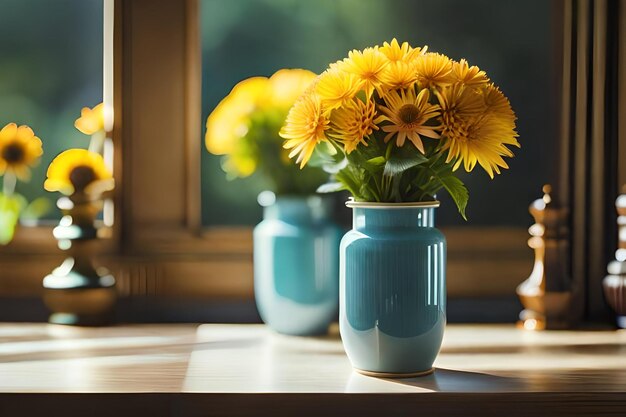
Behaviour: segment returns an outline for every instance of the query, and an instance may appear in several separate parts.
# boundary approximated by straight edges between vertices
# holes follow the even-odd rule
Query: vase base
[[[55,324],[75,326],[81,326],[94,327],[110,325],[113,321],[110,314],[81,315],[69,313],[54,313],[49,316],[48,322],[51,324]]]
[[[434,372],[434,368],[429,369],[424,371],[413,372],[407,373],[398,373],[384,372],[370,371],[354,368],[354,370],[361,374],[372,377],[383,378],[410,378],[424,376],[432,374]]]

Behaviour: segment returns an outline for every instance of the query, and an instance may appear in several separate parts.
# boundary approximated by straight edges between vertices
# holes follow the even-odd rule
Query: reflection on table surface
[[[408,379],[377,379],[354,373],[344,352],[336,327],[325,337],[307,338],[278,335],[261,325],[180,325],[129,325],[101,328],[80,328],[41,324],[0,324],[0,392],[96,392],[283,393],[347,393],[510,392],[626,392],[626,335],[625,331],[527,332],[508,325],[451,325],[447,327],[442,350],[435,364],[436,372],[430,376]]]

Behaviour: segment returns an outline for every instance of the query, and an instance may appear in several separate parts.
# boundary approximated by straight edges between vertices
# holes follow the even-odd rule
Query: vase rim
[[[361,202],[355,201],[351,198],[345,203],[347,207],[352,208],[360,208],[383,209],[392,209],[415,208],[437,208],[440,206],[440,202],[436,200],[432,201],[418,202],[402,202],[398,203],[376,202]]]

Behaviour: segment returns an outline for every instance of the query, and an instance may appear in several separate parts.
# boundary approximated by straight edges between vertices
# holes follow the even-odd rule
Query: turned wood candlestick
[[[617,220],[618,232],[618,247],[615,253],[615,259],[608,264],[607,270],[608,274],[603,281],[603,286],[606,299],[608,303],[617,314],[617,325],[622,328],[626,328],[626,185],[622,190],[623,194],[618,197],[615,204],[618,216]]]
[[[44,292],[43,298],[46,305],[52,312],[48,322],[59,324],[82,325],[103,325],[112,322],[112,311],[116,300],[115,279],[106,269],[94,267],[93,258],[98,252],[98,229],[96,225],[96,218],[102,207],[102,200],[91,201],[75,195],[70,198],[64,197],[59,200],[58,205],[63,214],[63,218],[53,232],[59,246],[68,255],[64,262],[43,280]]]
[[[555,207],[550,194],[551,186],[546,184],[543,188],[544,195],[529,205],[529,211],[536,222],[529,228],[530,238],[527,245],[535,251],[535,260],[533,269],[529,277],[517,287],[516,292],[524,308],[520,315],[518,326],[528,330],[561,329],[570,327],[569,312],[572,294],[567,277],[564,261],[568,247],[566,229],[562,226],[567,215],[566,211]]]

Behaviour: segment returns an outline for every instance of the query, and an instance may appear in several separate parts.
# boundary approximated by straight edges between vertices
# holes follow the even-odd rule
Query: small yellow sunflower
[[[350,51],[348,58],[343,61],[341,68],[348,73],[355,74],[362,82],[362,88],[365,90],[367,98],[371,97],[374,89],[378,90],[380,95],[382,95],[381,84],[381,78],[386,66],[389,62],[385,55],[376,48],[369,47],[362,51],[356,50]]]
[[[423,88],[438,87],[442,87],[451,84],[454,80],[451,74],[452,70],[452,62],[447,56],[436,53],[428,53],[419,56],[413,61],[416,69],[418,81]]]
[[[333,112],[331,118],[333,137],[341,141],[344,145],[345,152],[349,154],[361,143],[367,146],[366,138],[370,136],[374,130],[380,130],[375,121],[377,115],[375,107],[375,103],[371,100],[364,102],[359,99],[353,99],[352,101]]]
[[[456,81],[470,86],[477,87],[482,86],[488,83],[489,79],[486,75],[485,71],[480,70],[477,66],[469,66],[468,62],[464,59],[461,59],[460,62],[453,62],[452,69],[452,75]]]
[[[425,53],[427,49],[427,45],[423,48],[412,48],[408,42],[404,42],[400,45],[395,37],[390,43],[384,42],[382,47],[379,48],[380,52],[386,56],[388,60],[393,62],[402,61],[408,63],[412,62],[414,58]]]
[[[40,157],[43,153],[41,140],[35,136],[31,128],[25,125],[18,126],[14,123],[9,123],[0,130],[0,175],[4,175],[7,172],[12,172],[20,179],[26,181],[30,179],[30,167],[37,164]]]
[[[500,168],[509,168],[502,157],[512,157],[513,153],[506,145],[519,147],[514,123],[515,117],[505,97],[492,85],[486,87],[484,92],[459,85],[444,89],[438,96],[441,107],[444,142],[443,149],[448,151],[447,163],[456,160],[453,170],[458,169],[462,164],[467,172],[471,172],[477,163],[493,178],[495,173],[500,174]]]
[[[77,129],[84,134],[91,135],[104,130],[104,104],[100,103],[92,109],[85,107],[81,110],[81,116],[76,120],[74,124]]]
[[[289,111],[285,124],[280,132],[280,136],[287,140],[283,145],[285,149],[291,149],[289,156],[291,158],[298,154],[297,161],[302,169],[310,158],[317,144],[328,139],[324,133],[329,127],[329,122],[323,110],[320,98],[314,92],[302,96]]]
[[[114,189],[114,180],[111,174],[107,168],[101,155],[84,149],[71,149],[63,152],[56,157],[48,167],[47,178],[44,184],[44,188],[48,191],[53,192],[57,191],[69,196],[75,193],[83,193],[95,196],[99,196],[104,192]]]
[[[351,99],[362,89],[364,82],[355,75],[341,70],[338,66],[330,68],[320,75],[316,83],[315,91],[319,97],[324,108],[328,111],[338,108]]]
[[[416,96],[414,88],[406,90],[394,90],[389,92],[384,98],[386,106],[380,105],[379,108],[383,115],[376,122],[387,121],[392,123],[382,127],[383,131],[388,133],[385,138],[386,143],[395,135],[397,135],[396,143],[399,147],[403,146],[407,137],[423,154],[425,150],[420,135],[436,139],[440,137],[435,130],[441,128],[438,126],[427,125],[428,122],[436,118],[439,114],[440,107],[429,103],[429,91],[423,88]]]

